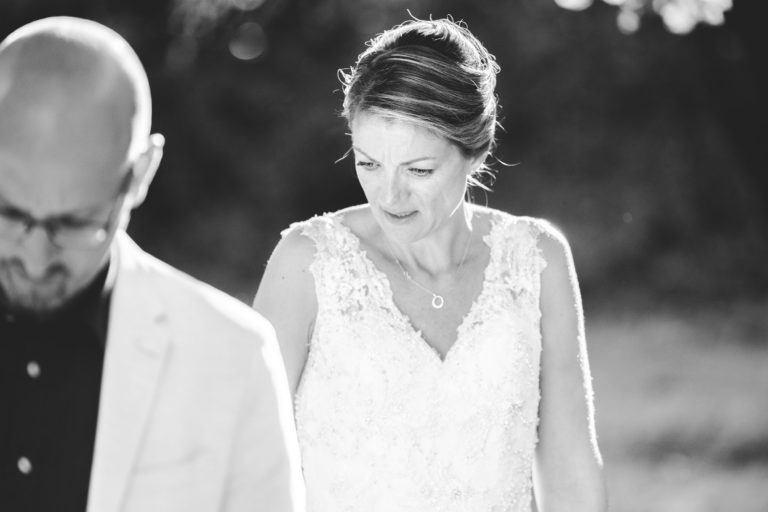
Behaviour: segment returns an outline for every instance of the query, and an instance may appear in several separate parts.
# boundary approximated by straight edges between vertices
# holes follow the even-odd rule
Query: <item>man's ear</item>
[[[158,133],[150,135],[147,147],[138,157],[133,167],[133,172],[134,176],[128,193],[128,197],[131,203],[131,208],[135,208],[141,205],[146,197],[147,192],[162,159],[165,140],[164,136]]]

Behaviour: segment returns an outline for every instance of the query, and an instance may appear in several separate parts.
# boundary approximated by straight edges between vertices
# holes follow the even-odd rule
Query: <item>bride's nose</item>
[[[382,188],[384,203],[391,205],[396,205],[401,199],[407,195],[406,184],[401,172],[395,169],[395,170],[385,172],[383,178],[384,182]]]

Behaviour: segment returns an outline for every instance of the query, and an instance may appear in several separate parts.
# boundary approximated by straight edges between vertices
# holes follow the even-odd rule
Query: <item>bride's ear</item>
[[[485,152],[481,154],[468,160],[468,164],[466,170],[465,170],[467,182],[471,184],[477,184],[476,176],[481,169],[489,153]]]
[[[478,155],[470,160],[469,163],[467,175],[469,177],[476,173],[484,163],[488,155],[487,151],[482,153],[483,154]]]

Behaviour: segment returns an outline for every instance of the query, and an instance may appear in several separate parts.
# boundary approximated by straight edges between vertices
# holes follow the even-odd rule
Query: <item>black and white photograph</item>
[[[768,512],[768,31],[768,4],[754,0],[1,0],[0,5],[0,512]]]

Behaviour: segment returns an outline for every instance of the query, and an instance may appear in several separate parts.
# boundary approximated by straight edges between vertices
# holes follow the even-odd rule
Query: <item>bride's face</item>
[[[408,243],[423,239],[452,223],[463,221],[462,208],[467,186],[467,177],[480,162],[466,158],[454,144],[422,127],[410,123],[361,112],[351,122],[351,133],[357,176],[375,219],[389,236]]]

